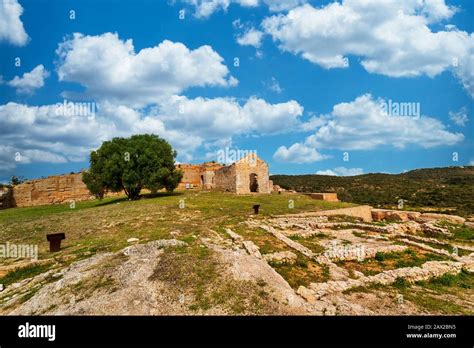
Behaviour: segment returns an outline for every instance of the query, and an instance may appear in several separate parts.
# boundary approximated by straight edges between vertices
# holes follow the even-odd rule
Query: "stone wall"
[[[0,189],[0,209],[4,209],[13,207],[13,192],[12,188],[6,187],[4,187]]]
[[[200,179],[201,171],[201,166],[197,165],[185,164],[180,164],[175,167],[183,172],[183,178],[177,188],[180,189],[201,188],[201,177]]]
[[[248,194],[252,193],[251,188],[251,180],[252,176],[255,176],[257,184],[255,193],[271,193],[273,185],[270,183],[268,169],[268,165],[262,160],[255,155],[251,154],[229,166],[222,168],[215,172],[215,189],[241,194]]]
[[[319,200],[327,201],[332,202],[337,202],[339,201],[337,195],[337,193],[308,193],[307,196],[309,196],[314,199]]]
[[[82,174],[80,173],[56,176],[51,176],[44,179],[38,179],[25,182],[19,185],[14,186],[13,191],[13,205],[19,207],[55,204],[69,202],[73,200],[78,201],[87,200],[93,197],[82,180]]]
[[[229,192],[236,192],[236,175],[235,164],[230,166],[224,167],[220,169],[215,172],[214,181],[214,188],[218,190]]]
[[[235,163],[236,169],[237,180],[236,189],[236,193],[240,194],[244,194],[251,193],[251,187],[250,189],[251,180],[251,176],[255,175],[257,180],[258,186],[256,192],[261,193],[269,193],[271,192],[269,176],[268,169],[268,165],[262,160],[255,156],[254,160],[249,160],[247,157]]]
[[[271,186],[268,174],[268,167],[266,163],[255,156],[255,162],[243,159],[229,166],[225,166],[211,161],[200,165],[180,164],[176,168],[183,171],[183,177],[177,189],[216,189],[241,194],[250,193],[250,175],[254,174],[257,178],[259,193],[271,193]],[[74,201],[81,201],[95,198],[83,182],[81,173],[53,176],[42,179],[31,180],[14,187],[10,196],[6,200],[7,192],[2,202],[3,207],[21,207],[41,205],[59,204]],[[116,196],[124,193],[110,193],[105,196]]]
[[[178,184],[178,189],[205,189],[209,190],[213,188],[214,184],[214,176],[216,171],[223,167],[223,166],[217,163],[211,162],[207,162],[199,165],[187,164],[179,164],[175,167],[183,172],[183,177],[179,185]]]
[[[367,205],[358,206],[345,208],[343,208],[330,210],[326,210],[313,212],[308,212],[297,214],[292,214],[292,216],[308,217],[311,216],[323,216],[344,215],[362,218],[361,219],[365,222],[372,222],[372,207]]]

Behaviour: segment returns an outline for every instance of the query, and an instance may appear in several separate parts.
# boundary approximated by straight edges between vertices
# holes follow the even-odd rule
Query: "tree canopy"
[[[173,191],[178,185],[183,175],[181,171],[175,169],[176,152],[167,141],[155,135],[144,134],[142,135],[135,135],[129,138],[114,138],[103,143],[99,149],[91,152],[90,157],[90,169],[82,174],[83,181],[91,192],[101,199],[107,191],[116,192],[124,191],[131,200],[140,199],[140,191],[144,188],[154,192],[164,188],[168,191]]]

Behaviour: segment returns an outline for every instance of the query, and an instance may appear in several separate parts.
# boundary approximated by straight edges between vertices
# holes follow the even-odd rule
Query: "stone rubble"
[[[436,221],[428,221],[430,222],[423,223],[421,226],[422,229],[426,234],[437,235],[452,236],[452,233],[451,233],[445,228],[436,225]]]
[[[297,214],[273,217],[259,223],[254,220],[248,224],[251,228],[259,227],[270,233],[292,249],[329,268],[329,281],[299,287],[296,293],[307,301],[316,312],[331,315],[339,313],[372,313],[367,308],[348,301],[342,296],[343,291],[358,287],[366,287],[374,284],[389,285],[401,278],[411,283],[422,280],[427,280],[447,274],[458,274],[462,269],[466,272],[474,273],[474,253],[461,257],[447,250],[446,246],[456,247],[465,250],[474,251],[474,247],[467,245],[455,245],[447,241],[418,235],[423,233],[448,237],[452,235],[447,228],[439,226],[438,222],[443,220],[459,224],[464,223],[464,219],[443,214],[424,214],[416,212],[393,211],[380,209],[374,211],[373,217],[375,221],[385,220],[386,217],[392,217],[397,222],[387,222],[382,224],[358,222],[329,222],[326,216],[318,214]],[[378,252],[386,253],[406,251],[410,245],[446,257],[449,261],[428,261],[419,267],[406,267],[386,270],[374,275],[367,276],[360,272],[354,270],[349,274],[348,270],[334,263],[338,261],[347,260],[362,261],[367,258],[374,258]],[[324,238],[318,238],[317,242],[325,248],[324,252],[317,254],[297,241],[288,237],[310,238],[322,233]],[[425,243],[441,246],[437,248]],[[392,243],[400,241],[403,245]]]
[[[474,247],[467,245],[452,245],[448,241],[418,235],[425,232],[434,236],[452,236],[448,229],[436,224],[442,219],[457,224],[465,223],[464,219],[450,215],[400,211],[383,209],[372,209],[372,219],[376,221],[387,220],[397,220],[397,222],[375,223],[353,222],[330,222],[323,212],[287,215],[268,218],[252,217],[244,223],[253,228],[261,228],[292,249],[262,255],[258,246],[252,240],[245,240],[242,236],[227,228],[224,232],[231,238],[224,238],[215,231],[215,238],[206,242],[230,264],[231,273],[237,279],[248,280],[261,276],[270,287],[276,291],[276,297],[285,302],[295,310],[303,310],[313,314],[334,315],[341,313],[374,314],[371,310],[358,303],[349,302],[343,292],[354,288],[375,285],[389,285],[403,279],[411,283],[421,280],[427,280],[447,274],[458,274],[462,270],[474,274],[474,253],[461,257],[441,247],[437,248],[430,245],[450,246],[474,252]],[[450,261],[427,261],[419,267],[408,267],[385,270],[377,274],[368,276],[356,270],[350,271],[335,262],[342,261],[362,261],[369,258],[374,258],[378,252],[385,253],[404,252],[410,245],[449,258]],[[33,289],[44,285],[47,280],[52,278],[56,279],[55,288],[46,284],[53,292],[63,287],[62,282],[67,281],[69,285],[79,282],[84,278],[79,273],[86,269],[86,263],[81,261],[61,270],[52,270],[40,275],[9,286],[5,291],[12,292],[5,298],[8,304],[14,303],[25,293],[22,289]],[[288,283],[269,263],[282,264],[294,264],[298,258],[297,252],[322,265],[321,269],[330,273],[323,278],[329,281],[318,283],[313,282],[306,286],[300,286],[295,292]],[[158,240],[139,245],[139,238],[130,238],[126,241],[131,244],[120,252],[129,258],[127,271],[122,272],[123,279],[130,277],[130,285],[134,276],[130,270],[136,262],[145,268],[149,274],[152,270],[152,265],[146,263],[163,252],[162,248],[187,246],[185,242],[175,239]],[[38,309],[46,309],[45,300],[47,293],[42,289],[24,309],[14,312],[19,314],[28,313]],[[325,234],[312,240],[322,246],[323,252],[317,253],[290,237],[311,238],[319,234]],[[109,259],[114,254],[104,254],[98,259],[91,258],[87,263],[96,265]],[[61,309],[56,313],[63,313],[66,307],[71,311],[77,299],[71,298],[69,304],[61,304]],[[143,302],[144,310],[149,310],[149,305],[145,306],[150,290],[142,292],[139,302]],[[85,308],[95,308],[93,302],[86,303],[82,309],[72,310],[78,313]],[[333,209],[328,215],[344,215]],[[354,214],[365,214],[367,209],[361,211],[355,210]],[[122,296],[133,296],[124,291]],[[219,244],[212,245],[219,237]],[[403,245],[392,243],[400,241]]]
[[[242,244],[245,249],[248,253],[248,254],[257,258],[261,260],[262,256],[260,252],[259,247],[256,245],[251,241],[243,241]]]
[[[384,253],[399,252],[405,251],[407,248],[407,246],[399,245],[392,245],[382,246],[375,248],[367,248],[362,245],[357,245],[353,246],[342,246],[327,250],[324,254],[316,257],[316,262],[323,264],[327,263],[331,261],[344,261],[355,260],[362,261],[369,258],[374,258],[378,252]]]
[[[459,216],[453,215],[444,214],[432,213],[424,213],[417,219],[422,222],[435,221],[447,221],[451,223],[457,224],[461,224],[461,225],[465,223],[466,219]]]
[[[412,220],[417,220],[421,216],[421,212],[402,211],[398,210],[380,209],[372,209],[372,217],[374,221],[378,221],[389,220],[393,219],[394,220],[404,221],[404,222]]]
[[[315,254],[308,248],[290,239],[280,232],[276,231],[273,227],[261,224],[260,227],[261,228],[271,233],[272,234],[281,241],[288,245],[291,248],[312,259],[314,258]]]
[[[231,238],[234,242],[243,242],[243,237],[238,234],[232,231],[231,229],[227,228],[226,227],[225,231]]]
[[[357,279],[350,279],[343,281],[330,281],[323,283],[311,283],[308,288],[301,286],[296,292],[305,298],[318,299],[329,294],[336,292],[342,292],[357,287],[365,287],[376,284],[387,285],[393,284],[399,277],[411,283],[422,280],[426,280],[441,276],[447,273],[452,274],[458,274],[461,270],[464,264],[462,262],[446,261],[428,261],[420,267],[412,267],[400,268],[392,270],[387,270],[375,275],[361,277]]]
[[[452,248],[457,247],[458,249],[462,249],[474,252],[474,247],[472,246],[458,244],[454,243],[450,243],[433,238],[419,236],[406,234],[402,233],[399,233],[398,235],[406,238],[412,240],[422,242],[426,242],[439,245],[448,246]]]
[[[457,260],[459,256],[444,249],[442,249],[434,248],[428,245],[410,240],[408,239],[401,239],[399,240],[403,242],[406,244],[412,245],[431,252],[441,255],[447,256]]]
[[[271,262],[279,264],[292,264],[296,262],[297,256],[296,254],[290,251],[280,251],[282,252],[278,252],[267,254],[266,253],[263,257],[267,262]]]
[[[407,211],[384,209],[372,209],[372,217],[374,221],[395,220],[404,221],[402,222],[411,221],[416,221],[420,223],[434,221],[447,221],[451,223],[463,225],[466,221],[466,219],[462,217],[454,215],[443,214],[435,213],[424,213],[413,211]]]

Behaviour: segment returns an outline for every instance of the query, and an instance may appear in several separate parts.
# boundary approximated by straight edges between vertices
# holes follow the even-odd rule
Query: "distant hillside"
[[[400,174],[367,174],[349,177],[343,177],[320,175],[276,175],[270,176],[274,183],[286,189],[295,190],[299,192],[337,192],[340,200],[348,202],[369,204],[375,207],[389,207],[393,208],[397,206],[399,199],[405,200],[405,208],[424,208],[428,210],[439,211],[451,210],[451,213],[466,216],[474,213],[474,166],[466,167],[453,167],[418,169]]]

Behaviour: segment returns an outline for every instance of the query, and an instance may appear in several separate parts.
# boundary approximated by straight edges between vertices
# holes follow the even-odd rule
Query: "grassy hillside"
[[[319,175],[275,175],[271,177],[274,183],[286,189],[291,189],[300,192],[337,192],[340,200],[347,202],[370,204],[377,207],[397,207],[399,199],[405,200],[405,208],[423,208],[427,210],[450,212],[465,216],[474,214],[474,166],[467,167],[454,167],[419,169],[400,174],[368,174],[349,177],[342,177]]]
[[[97,200],[78,202],[73,210],[68,204],[30,207],[0,210],[0,243],[34,243],[39,245],[40,258],[49,256],[46,234],[54,232],[65,232],[66,236],[61,253],[72,254],[99,249],[105,251],[116,251],[127,245],[126,240],[131,237],[137,237],[144,240],[152,240],[172,237],[168,234],[174,229],[178,229],[191,235],[200,231],[204,233],[210,229],[224,233],[224,228],[246,220],[253,212],[252,205],[260,204],[260,216],[330,209],[349,206],[348,204],[317,201],[303,195],[238,195],[215,192],[182,192],[151,194],[138,201],[129,201],[124,197],[107,198],[101,201]],[[289,199],[293,200],[295,208],[289,208]],[[180,202],[185,204],[180,209]]]
[[[272,314],[273,302],[264,306],[270,299],[259,285],[231,281],[225,277],[225,268],[217,259],[216,254],[201,241],[205,239],[230,239],[224,229],[231,228],[238,232],[249,230],[243,224],[251,215],[255,219],[264,219],[273,214],[283,214],[330,209],[350,206],[350,204],[318,201],[303,195],[288,194],[256,195],[240,195],[216,192],[184,192],[149,194],[139,201],[130,201],[123,197],[106,198],[102,201],[95,200],[77,203],[74,209],[67,204],[0,210],[0,244],[38,244],[38,262],[13,258],[3,259],[0,265],[0,283],[7,286],[50,270],[56,272],[76,261],[89,259],[94,255],[106,252],[116,252],[131,244],[127,241],[130,237],[139,238],[141,244],[154,240],[175,238],[187,243],[186,247],[167,249],[157,265],[153,276],[158,282],[151,285],[166,283],[168,303],[170,298],[176,299],[184,293],[189,300],[187,308],[192,312],[222,307],[230,314],[259,313],[264,310]],[[96,271],[101,276],[82,281],[67,291],[82,300],[90,297],[94,291],[104,291],[105,295],[122,288],[122,284],[110,276],[111,270],[118,265],[101,265]],[[58,253],[50,253],[46,235],[54,232],[64,232],[66,236]],[[39,288],[31,286],[21,296],[21,304],[32,297]],[[9,308],[3,306],[5,295],[0,294],[0,315]],[[254,215],[252,207],[256,204],[261,204],[259,215]],[[138,273],[143,266],[134,266],[133,271]],[[129,313],[124,307],[119,313]],[[173,308],[182,308],[180,303]],[[290,199],[295,205],[289,205]]]

